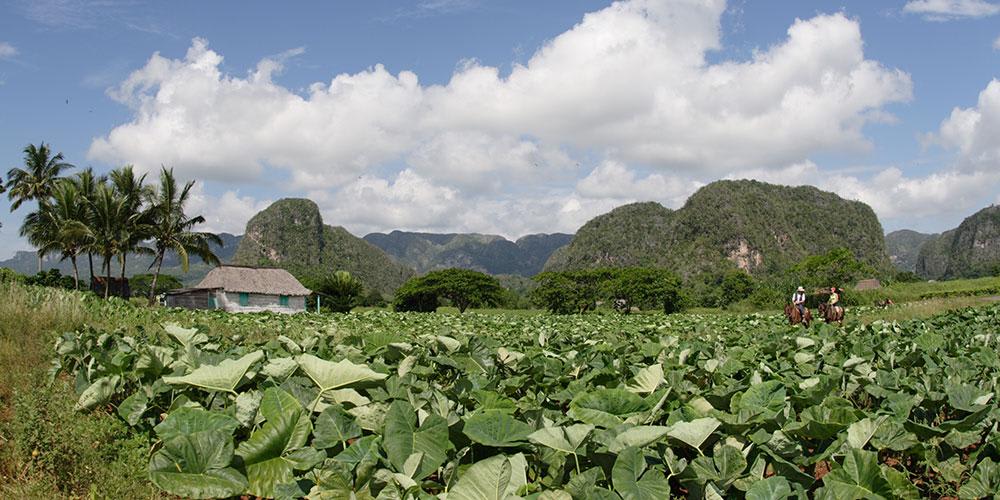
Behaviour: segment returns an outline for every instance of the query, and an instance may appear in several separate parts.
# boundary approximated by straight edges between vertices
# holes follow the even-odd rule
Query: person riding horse
[[[798,310],[800,317],[804,316],[805,312],[805,308],[806,296],[804,287],[799,286],[795,292],[792,297],[792,303]]]
[[[843,310],[843,307],[841,303],[841,295],[837,287],[830,287],[830,294],[828,302],[833,311],[837,311],[838,309]]]

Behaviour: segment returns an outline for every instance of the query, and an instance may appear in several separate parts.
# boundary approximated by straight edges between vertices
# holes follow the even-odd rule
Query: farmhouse
[[[856,285],[854,289],[860,291],[877,289],[881,288],[881,282],[877,279],[867,279],[859,281]]]
[[[192,309],[220,309],[230,312],[252,312],[269,311],[285,313],[293,313],[305,311],[305,298],[312,293],[287,271],[282,269],[227,265],[221,265],[210,271],[196,287],[173,290],[166,294],[166,305],[172,307],[182,307]]]

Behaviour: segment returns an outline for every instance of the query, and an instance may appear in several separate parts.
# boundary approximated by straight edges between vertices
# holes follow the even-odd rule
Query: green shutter
[[[245,292],[240,292],[239,295],[239,302],[240,306],[248,306],[249,304],[249,293]]]
[[[214,295],[210,293],[208,297],[208,306],[211,310],[216,308],[216,299]]]
[[[279,298],[279,302],[280,306],[285,306],[286,308],[289,304],[289,296],[285,295],[280,295]]]

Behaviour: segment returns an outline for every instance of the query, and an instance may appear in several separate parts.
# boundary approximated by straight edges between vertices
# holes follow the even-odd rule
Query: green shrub
[[[446,299],[462,313],[470,307],[495,306],[503,299],[502,288],[496,278],[477,271],[462,269],[446,269],[428,273],[427,275],[410,279],[397,291],[393,307],[398,311],[409,311],[430,312],[432,304],[435,309],[439,298]]]
[[[129,286],[132,297],[148,297],[152,283],[153,274],[138,274],[129,278]],[[160,274],[157,278],[155,295],[159,295],[173,289],[181,288],[184,286],[182,282],[174,276],[167,274]]]

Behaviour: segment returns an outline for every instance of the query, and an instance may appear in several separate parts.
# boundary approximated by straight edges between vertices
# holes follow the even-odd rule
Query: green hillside
[[[845,247],[851,250],[859,260],[881,271],[888,271],[890,267],[881,225],[871,208],[860,202],[845,200],[834,194],[811,187],[791,187],[742,180],[714,182],[700,189],[678,210],[672,211],[654,202],[637,203],[619,207],[586,223],[568,246],[551,256],[545,270],[560,270],[605,267],[649,266],[668,268],[684,276],[740,267],[758,276],[784,270],[807,256],[824,253],[834,248]]]
[[[927,279],[941,279],[972,278],[993,275],[1000,269],[1000,206],[990,206],[966,218],[957,228],[945,232],[924,244],[920,249],[915,268],[917,274]]]
[[[565,245],[572,239],[572,235],[558,233],[529,235],[512,241],[497,235],[471,234],[442,234],[396,231],[388,233],[373,233],[365,236],[364,240],[380,248],[401,263],[414,268],[421,273],[439,269],[456,268],[470,269],[494,275],[508,274],[526,276],[537,274],[554,251]]]
[[[413,270],[394,261],[378,248],[351,234],[343,228],[324,225],[316,203],[306,199],[281,199],[256,215],[248,222],[245,233],[232,262],[243,265],[272,266],[284,268],[299,276],[306,276],[344,270],[359,278],[368,288],[377,290],[384,294],[390,294],[401,284],[414,274]]]

